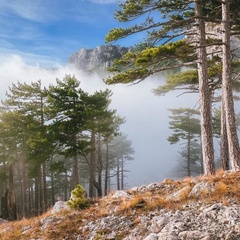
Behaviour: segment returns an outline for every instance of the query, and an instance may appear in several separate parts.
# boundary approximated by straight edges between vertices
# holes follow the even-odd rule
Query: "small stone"
[[[115,192],[112,196],[113,199],[124,198],[131,198],[131,197],[127,192],[120,190],[119,190]]]
[[[143,239],[146,240],[158,240],[158,235],[154,233],[149,234],[146,238]]]
[[[57,201],[53,207],[52,212],[50,213],[55,214],[65,209],[70,209],[67,205],[65,201]]]

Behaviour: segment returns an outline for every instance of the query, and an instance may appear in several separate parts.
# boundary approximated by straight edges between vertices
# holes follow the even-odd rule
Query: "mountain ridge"
[[[82,48],[78,51],[71,54],[67,61],[67,65],[73,65],[77,68],[81,70],[83,70],[87,72],[94,72],[105,71],[107,68],[112,66],[114,59],[118,59],[119,58],[124,54],[129,51],[130,48],[126,47],[122,47],[118,45],[101,45],[103,46],[98,46],[94,48],[86,49],[88,48]]]

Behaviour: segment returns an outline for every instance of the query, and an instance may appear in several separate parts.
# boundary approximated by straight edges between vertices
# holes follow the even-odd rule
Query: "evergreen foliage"
[[[56,84],[42,89],[40,80],[31,84],[21,83],[13,84],[6,96],[6,100],[2,101],[2,105],[0,109],[0,192],[2,196],[9,187],[10,176],[12,178],[19,218],[37,215],[43,212],[53,204],[58,197],[67,200],[70,192],[77,184],[88,182],[93,189],[98,191],[98,195],[103,195],[101,188],[105,187],[109,193],[110,181],[116,177],[110,173],[116,168],[114,164],[105,165],[105,161],[109,156],[105,151],[106,145],[118,135],[120,125],[124,123],[124,119],[117,115],[115,110],[110,109],[110,105],[112,92],[107,89],[90,94],[80,88],[80,83],[75,77],[67,75],[63,80],[57,79]],[[106,178],[108,182],[103,184],[101,180]],[[13,170],[11,175],[9,172],[9,165]],[[94,182],[90,181],[93,172]],[[91,155],[92,164],[88,161]],[[112,159],[112,163],[117,160]]]
[[[110,30],[106,37],[106,42],[115,41],[141,32],[146,33],[147,37],[145,38],[138,51],[134,51],[123,56],[120,60],[116,60],[111,70],[114,74],[106,79],[106,83],[110,84],[119,83],[137,83],[145,79],[154,73],[185,66],[189,66],[195,69],[170,77],[165,85],[153,91],[157,94],[163,94],[171,90],[176,89],[185,88],[190,91],[198,91],[200,99],[201,132],[204,169],[205,174],[215,174],[214,159],[214,147],[213,142],[211,105],[212,95],[215,89],[222,88],[222,102],[223,108],[221,121],[225,121],[221,128],[228,132],[225,137],[229,143],[229,153],[231,157],[234,170],[238,169],[240,165],[240,154],[238,139],[236,131],[236,126],[232,92],[232,76],[231,61],[230,36],[239,34],[239,15],[236,11],[239,7],[239,0],[233,1],[201,1],[197,0],[181,1],[175,0],[171,1],[159,0],[161,1],[151,0],[146,1],[138,0],[128,0],[119,4],[121,10],[116,10],[115,17],[119,22],[132,22],[132,26],[124,28],[117,28]],[[209,38],[206,32],[206,24],[219,24],[220,29],[216,38],[213,33]],[[220,52],[221,58],[218,53],[208,51],[208,47],[221,46]],[[227,143],[221,147],[226,149]],[[187,37],[182,40],[178,38]],[[211,62],[208,58],[212,58]]]
[[[192,165],[196,165],[197,161],[202,166],[202,160],[199,156],[195,150],[198,148],[199,150],[199,145],[200,144],[196,145],[200,138],[200,126],[199,111],[193,109],[185,108],[180,108],[176,109],[170,109],[172,116],[168,117],[172,120],[169,122],[170,128],[174,133],[168,137],[169,144],[175,144],[179,142],[183,142],[184,146],[180,154],[185,159],[187,163],[186,170],[189,177],[192,173]]]
[[[88,207],[88,201],[86,197],[86,191],[82,186],[81,184],[78,184],[75,189],[71,191],[71,196],[69,200],[68,202],[67,200],[67,204],[70,208],[79,209],[83,209],[87,207]]]

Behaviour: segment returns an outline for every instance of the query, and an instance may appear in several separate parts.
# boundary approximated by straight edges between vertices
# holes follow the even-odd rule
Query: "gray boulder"
[[[50,212],[53,214],[55,214],[65,209],[70,209],[67,205],[65,201],[57,201],[53,207],[52,211]]]

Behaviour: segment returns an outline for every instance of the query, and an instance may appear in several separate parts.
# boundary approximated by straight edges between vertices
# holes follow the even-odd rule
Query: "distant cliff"
[[[120,57],[127,52],[128,52],[129,48],[125,47],[121,47],[117,45],[102,45],[92,49],[81,48],[78,52],[74,52],[69,58],[66,64],[70,64],[75,66],[79,69],[86,71],[96,71],[96,72],[100,71],[105,70],[113,64],[113,60]]]
[[[207,23],[205,26],[206,36],[207,38],[211,38],[218,39],[219,41],[219,43],[222,39],[222,35],[223,31],[221,25],[213,23]],[[240,44],[240,40],[238,36],[231,36],[231,49],[234,57],[237,59],[240,57],[240,50],[239,48]],[[222,53],[222,46],[218,44],[210,46],[207,47],[208,58],[209,56],[210,60],[213,56],[219,56],[221,59]],[[196,36],[196,27],[194,27],[189,30],[187,35],[185,36],[185,40],[189,43],[195,42],[197,41]]]

